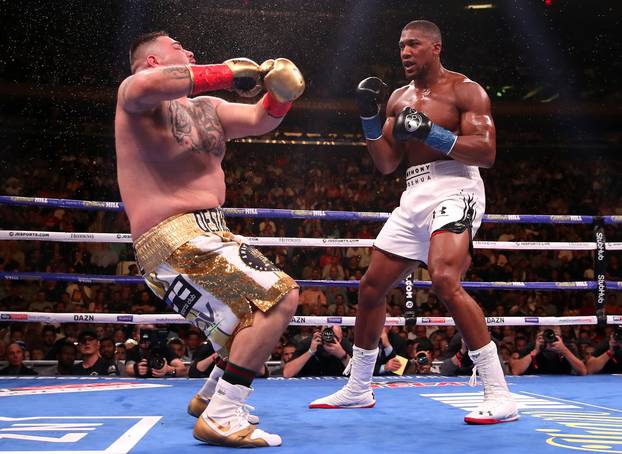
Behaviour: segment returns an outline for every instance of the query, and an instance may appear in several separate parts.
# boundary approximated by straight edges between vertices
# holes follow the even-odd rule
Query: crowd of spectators
[[[311,155],[307,146],[295,153],[283,148],[249,151],[248,145],[236,144],[224,162],[228,188],[226,206],[329,210],[390,211],[398,202],[404,184],[402,171],[382,177],[362,150],[346,150],[337,157],[317,148]],[[49,325],[0,323],[0,360],[10,363],[3,373],[29,373],[22,360],[57,359],[58,364],[44,373],[155,376],[202,375],[214,364],[214,351],[204,345],[204,335],[187,325],[170,326],[157,342],[162,347],[160,367],[149,366],[148,347],[155,339],[123,325]],[[553,156],[539,159],[537,165],[527,158],[498,163],[494,169],[483,171],[487,192],[487,213],[622,214],[622,201],[614,195],[621,193],[620,162],[589,161]],[[549,370],[580,374],[621,367],[620,344],[611,331],[592,326],[555,328],[554,342],[545,342],[542,328],[495,327],[491,330],[509,374],[542,372],[554,358],[560,359]],[[162,313],[168,309],[143,285],[15,281],[0,281],[0,310],[53,312]],[[104,158],[67,155],[53,167],[37,157],[12,166],[0,189],[6,195],[69,198],[89,200],[118,200],[113,162]],[[0,271],[31,271],[139,275],[130,246],[124,244],[1,241],[0,246]],[[413,326],[388,328],[383,335],[376,374],[388,374],[403,369],[407,373],[468,373],[471,365],[463,343],[452,327]],[[581,281],[594,279],[593,251],[504,251],[476,249],[465,281]],[[279,372],[287,376],[342,373],[351,353],[353,330],[333,326],[332,335],[310,327],[290,327],[274,350],[271,360],[283,362]],[[261,248],[268,257],[296,279],[359,281],[369,264],[371,249],[360,247],[336,248],[278,248]],[[498,291],[480,290],[472,292],[488,316],[573,316],[594,314],[594,295],[590,292]],[[0,205],[1,228],[74,232],[130,232],[123,212],[88,211]],[[350,222],[241,218],[228,218],[230,230],[247,236],[374,239],[382,224],[378,222]],[[502,241],[593,241],[592,226],[573,225],[483,224],[476,239]],[[355,316],[358,290],[353,287],[304,287],[300,293],[299,315]],[[431,291],[418,288],[414,296],[418,315],[432,317],[449,315]],[[396,288],[387,295],[387,315],[399,316],[403,314],[404,293]],[[619,256],[609,253],[606,280],[622,281]],[[605,311],[610,314],[622,314],[622,297],[610,291]],[[607,226],[606,232],[611,241],[620,240],[615,226]],[[428,278],[425,269],[418,270],[418,279]],[[407,359],[406,366],[396,359],[396,355]],[[83,361],[74,368],[75,359]]]

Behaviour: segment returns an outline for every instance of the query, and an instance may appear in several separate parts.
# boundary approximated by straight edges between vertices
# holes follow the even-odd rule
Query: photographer
[[[585,365],[578,357],[578,353],[568,346],[564,344],[559,326],[555,326],[538,332],[534,345],[528,347],[520,352],[515,352],[510,360],[511,370],[514,375],[549,374],[567,374],[574,373],[578,375],[587,375],[587,370]]]
[[[332,327],[326,327],[319,331],[314,332],[310,339],[306,339],[301,343],[301,347],[296,351],[294,359],[285,363],[283,367],[283,376],[288,378],[296,376],[338,376],[342,374],[351,357],[351,346],[348,341],[343,339],[343,333],[340,326],[334,326]]]
[[[608,339],[598,346],[592,355],[588,359],[586,363],[587,369],[589,374],[604,373],[622,373],[622,325],[618,325]]]
[[[434,371],[432,370],[433,358],[433,344],[426,338],[415,339],[413,347],[414,354],[410,360],[405,373],[409,375],[425,375],[434,373],[438,373],[438,370]]]
[[[172,351],[167,344],[167,330],[147,329],[141,328],[138,346],[127,351],[127,357],[125,365],[127,375],[144,378],[156,378],[185,376],[187,372],[185,365]]]

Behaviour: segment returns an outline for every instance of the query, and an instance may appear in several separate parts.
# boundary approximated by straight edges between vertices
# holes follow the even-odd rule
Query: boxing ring
[[[522,413],[518,423],[487,426],[466,426],[462,420],[465,412],[475,408],[482,398],[481,389],[468,386],[468,377],[423,376],[374,377],[377,407],[363,410],[308,410],[309,401],[337,390],[345,382],[343,377],[268,378],[255,380],[250,401],[266,428],[282,435],[281,453],[348,452],[370,453],[406,450],[410,452],[483,453],[493,449],[509,453],[578,451],[622,453],[622,375],[564,376],[507,376],[508,383]],[[0,453],[59,453],[192,452],[231,452],[230,448],[209,447],[194,440],[191,435],[195,420],[186,413],[187,402],[202,384],[202,378],[143,379],[110,377],[7,377],[0,380]],[[622,249],[622,243],[606,242],[603,225],[622,223],[622,216],[485,215],[483,222],[514,223],[595,224],[594,242],[508,242],[474,241],[474,248],[522,250],[595,250],[594,281],[566,282],[463,282],[466,289],[527,290],[559,291],[576,290],[596,293],[595,315],[556,317],[486,317],[489,326],[588,325],[622,324],[622,314],[605,314],[606,292],[622,290],[622,282],[605,280],[606,253]],[[188,323],[178,314],[131,314],[15,312],[0,312],[0,322],[87,323]],[[389,214],[381,213],[227,208],[224,215],[270,218],[385,221]],[[0,240],[30,240],[76,242],[131,242],[130,234],[1,230]],[[66,274],[1,272],[0,279],[129,284],[144,283],[141,277]],[[249,243],[258,246],[317,247],[370,247],[373,240],[328,238],[248,238]],[[121,211],[121,203],[0,196],[0,203],[61,208]],[[322,316],[295,316],[290,325],[354,325],[354,317]],[[419,325],[437,326],[454,324],[450,317],[412,317]],[[357,286],[357,281],[303,281],[298,281],[301,286]],[[408,317],[387,317],[387,325],[405,325]],[[417,288],[430,288],[430,282],[413,280],[404,284]]]

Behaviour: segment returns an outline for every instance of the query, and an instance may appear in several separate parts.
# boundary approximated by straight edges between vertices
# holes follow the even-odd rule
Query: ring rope
[[[178,314],[148,314],[72,313],[24,312],[6,311],[0,313],[0,320],[10,322],[72,323],[133,324],[189,324],[190,322]],[[487,326],[528,326],[551,325],[597,325],[597,316],[564,316],[560,317],[542,316],[510,316],[506,317],[486,317]],[[331,325],[354,326],[356,318],[351,316],[293,316],[290,322],[289,326],[316,326]],[[438,316],[440,317],[416,317],[416,324],[427,326],[454,326],[453,317]],[[403,326],[407,323],[405,317],[386,317],[385,326]],[[608,315],[606,324],[619,324],[622,320],[622,315]]]
[[[15,230],[0,230],[0,240],[25,240],[63,242],[106,243],[132,243],[132,236],[128,233],[106,233],[72,232],[35,231]],[[254,246],[302,247],[372,247],[375,240],[351,238],[342,239],[338,238],[306,238],[284,237],[244,237],[246,242]],[[488,241],[473,241],[474,248],[479,249],[528,250],[596,250],[597,246],[596,242],[532,242]],[[611,250],[622,250],[622,242],[605,242],[605,248]]]
[[[98,284],[96,283],[144,284],[144,279],[140,276],[116,275],[98,275],[63,273],[33,272],[0,272],[0,280],[45,281],[76,282]],[[460,283],[464,288],[472,289],[521,290],[594,290],[598,288],[598,281],[580,281],[546,282],[537,281],[529,282],[498,282],[464,281]],[[296,282],[303,287],[359,287],[359,280],[297,280]],[[414,288],[431,288],[431,281],[413,280],[409,282]],[[610,290],[622,290],[622,281],[605,281],[606,288]],[[403,288],[406,284],[402,281],[399,286]]]
[[[223,208],[224,215],[228,217],[272,218],[346,220],[386,221],[391,213],[373,212],[343,211],[301,210],[257,208]],[[518,214],[507,215],[499,214],[484,214],[482,222],[499,223],[531,223],[554,224],[591,224],[602,219],[605,224],[617,224],[622,223],[622,216],[614,216],[562,215],[540,215]],[[123,202],[97,201],[87,201],[68,199],[10,196],[0,196],[0,203],[15,206],[36,206],[75,209],[112,211],[124,211]]]

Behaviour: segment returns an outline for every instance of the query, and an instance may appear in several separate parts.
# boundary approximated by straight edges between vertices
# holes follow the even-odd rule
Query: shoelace
[[[242,406],[237,408],[236,410],[236,414],[246,419],[247,419],[251,411],[255,410],[255,407],[252,406],[247,404],[243,404]]]
[[[472,374],[469,380],[468,385],[472,387],[478,386],[477,385],[477,366],[474,365],[473,367]]]

